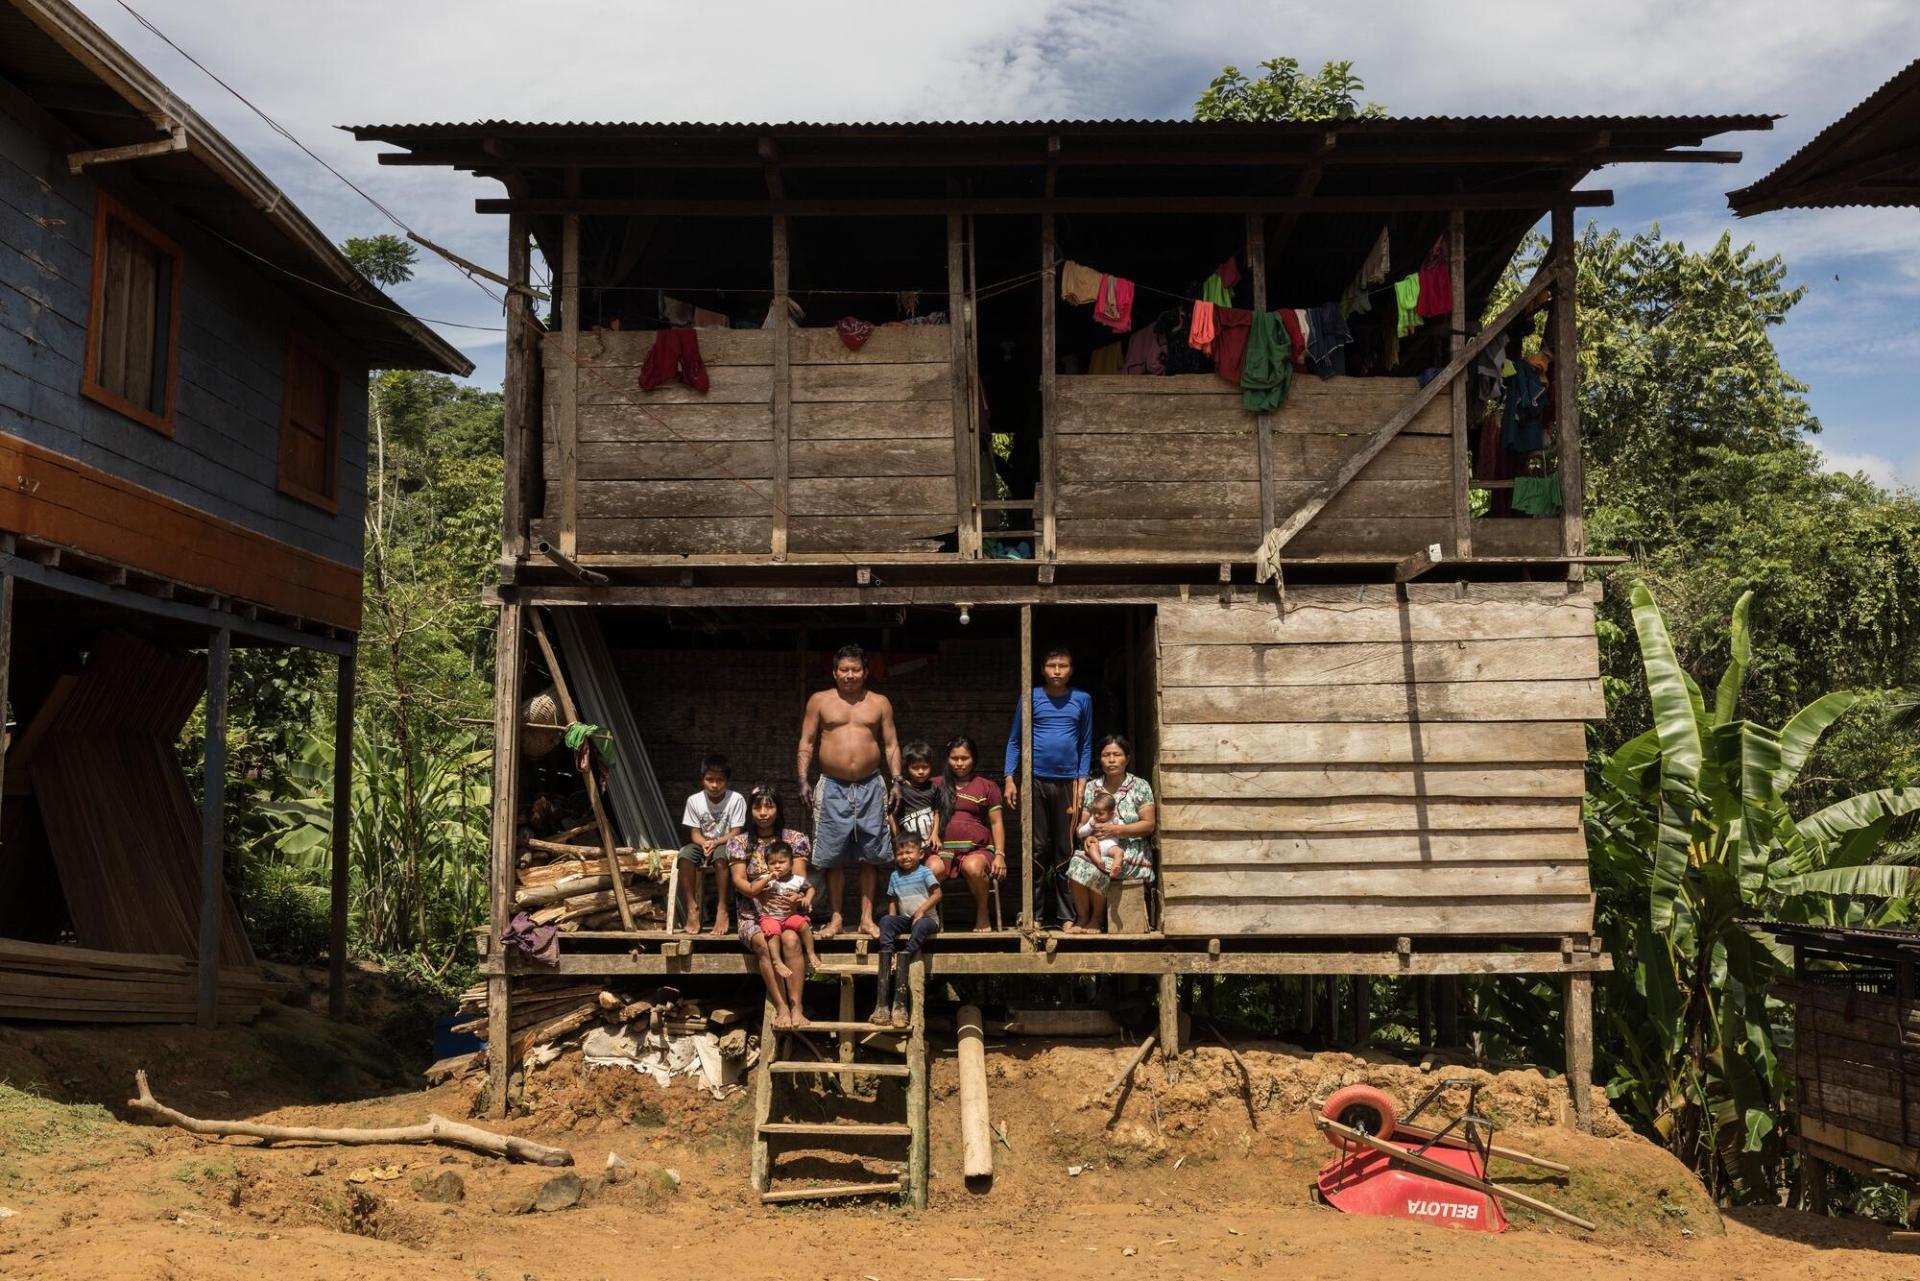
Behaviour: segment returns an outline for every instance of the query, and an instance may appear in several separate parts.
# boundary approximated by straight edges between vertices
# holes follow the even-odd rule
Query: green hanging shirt
[[[1546,516],[1562,511],[1562,495],[1558,473],[1547,475],[1522,475],[1514,478],[1511,505],[1514,510],[1533,516]]]
[[[1419,273],[1413,273],[1393,284],[1397,308],[1397,333],[1402,336],[1410,334],[1419,327],[1420,321],[1417,312],[1417,306],[1420,293]]]
[[[1282,405],[1289,389],[1291,372],[1291,342],[1276,312],[1267,311],[1254,313],[1241,379],[1244,409],[1251,412],[1272,412]]]
[[[1209,276],[1202,284],[1201,299],[1216,306],[1229,307],[1233,305],[1231,292],[1227,288],[1219,275],[1216,273]]]

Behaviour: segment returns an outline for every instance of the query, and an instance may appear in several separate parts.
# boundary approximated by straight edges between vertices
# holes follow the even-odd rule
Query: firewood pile
[[[684,1074],[719,1098],[732,1091],[757,1051],[757,1038],[749,1035],[737,1011],[686,997],[667,985],[639,994],[567,978],[515,978],[510,1003],[510,1062],[517,1071],[544,1066],[571,1052],[581,1052],[586,1067],[626,1067],[652,1075],[663,1084]],[[487,985],[482,981],[464,992],[453,1031],[487,1035]],[[441,1059],[426,1070],[427,1084],[434,1085],[486,1069],[484,1050]]]
[[[622,928],[609,862],[601,844],[597,824],[589,821],[541,838],[532,834],[532,824],[521,824],[513,912],[526,912],[535,925],[551,925],[566,933]],[[617,846],[613,851],[636,927],[658,929],[666,925],[668,889],[678,851]]]

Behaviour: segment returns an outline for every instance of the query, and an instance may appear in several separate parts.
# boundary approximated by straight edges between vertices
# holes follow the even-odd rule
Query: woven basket
[[[543,757],[559,746],[562,740],[562,731],[538,726],[560,724],[561,716],[557,698],[552,687],[534,694],[525,701],[522,708],[521,748],[523,755],[530,759]]]

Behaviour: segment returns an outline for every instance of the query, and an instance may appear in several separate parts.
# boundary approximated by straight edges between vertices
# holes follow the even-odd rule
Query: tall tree
[[[1281,56],[1261,62],[1262,76],[1251,80],[1234,65],[1225,65],[1194,104],[1194,118],[1199,121],[1319,121],[1385,117],[1386,107],[1370,101],[1362,105],[1358,100],[1365,87],[1349,61],[1327,61],[1317,75],[1304,74],[1296,58]]]
[[[417,258],[415,246],[403,238],[388,232],[367,237],[350,238],[342,243],[342,250],[352,264],[363,276],[377,284],[389,287],[410,281]]]

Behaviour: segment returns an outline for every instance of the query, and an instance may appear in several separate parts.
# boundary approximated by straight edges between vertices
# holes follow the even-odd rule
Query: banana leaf
[[[1725,724],[1732,721],[1745,676],[1751,653],[1749,615],[1753,594],[1750,589],[1739,597],[1733,608],[1730,626],[1730,660],[1717,688],[1713,720],[1715,724]]]
[[[1775,772],[1774,787],[1776,792],[1783,796],[1792,788],[1806,762],[1827,728],[1858,701],[1859,696],[1851,691],[1835,691],[1821,697],[1795,713],[1780,733],[1781,749],[1781,767]]]

